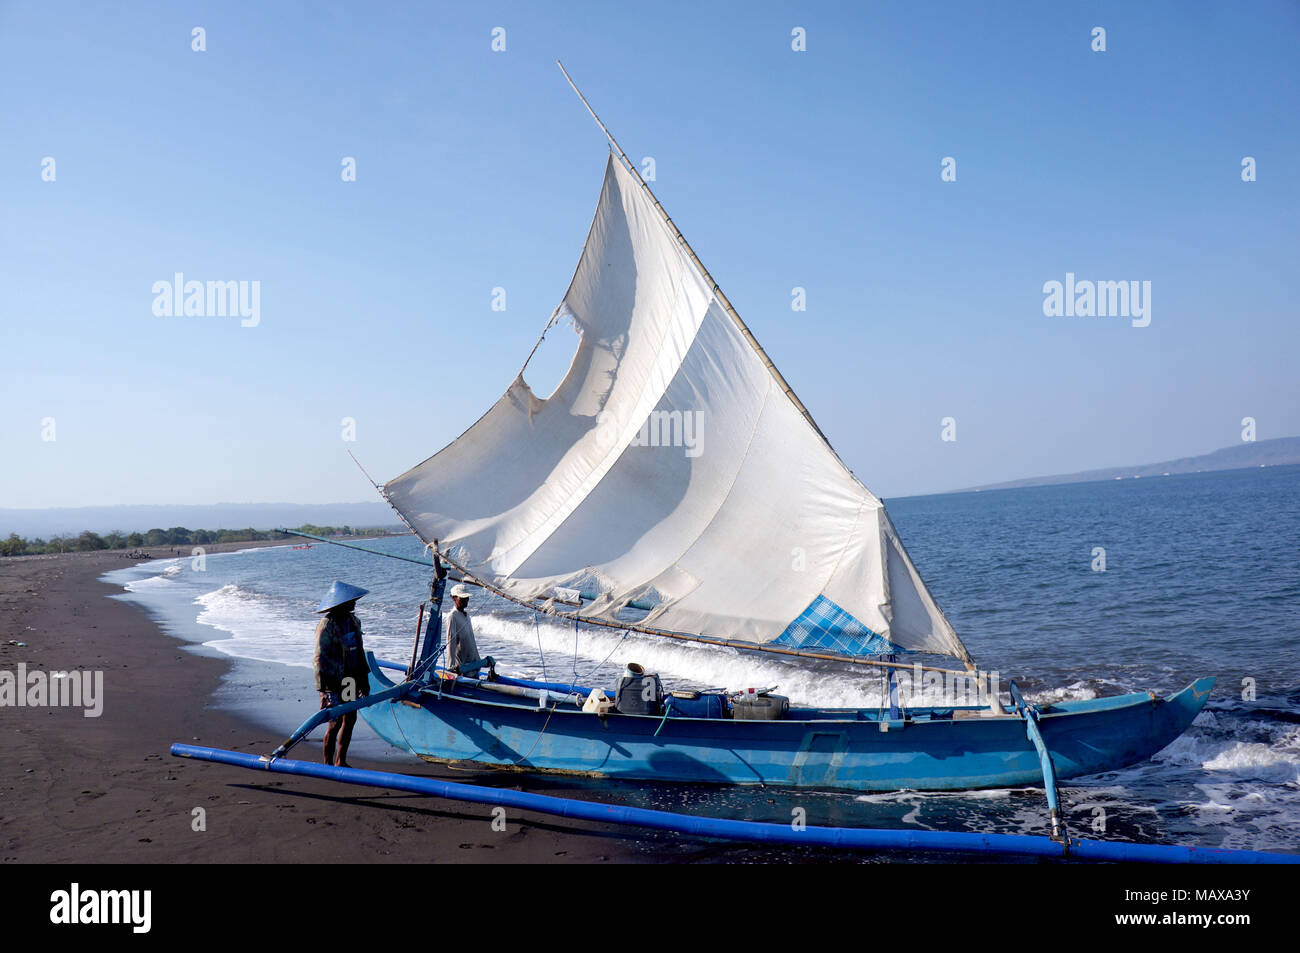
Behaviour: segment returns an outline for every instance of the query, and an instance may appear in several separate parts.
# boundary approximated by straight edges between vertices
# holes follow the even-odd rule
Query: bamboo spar
[[[711,289],[751,346],[787,396],[829,448],[835,453],[833,447],[808,410],[759,343],[720,287],[666,211],[637,169],[582,94],[559,60],[557,64],[569,84],[607,138],[625,166],[635,177],[645,191],[692,261],[709,284]]]
[[[968,676],[974,669],[964,671],[911,663],[887,662],[869,658],[813,652],[688,634],[639,625],[631,622],[611,622],[574,613],[560,611],[515,596],[490,582],[481,579],[444,553],[439,552],[437,557],[461,574],[461,578],[452,580],[480,587],[514,604],[554,617],[589,625],[735,649],[819,660],[849,665],[862,665],[883,669],[924,671],[957,676]],[[282,527],[278,532],[293,535],[431,568],[432,562],[377,550]],[[412,534],[421,539],[412,527]],[[393,507],[400,517],[400,511]]]

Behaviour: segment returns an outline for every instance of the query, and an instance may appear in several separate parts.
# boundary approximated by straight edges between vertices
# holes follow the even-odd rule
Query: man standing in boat
[[[473,630],[472,623],[466,612],[470,593],[469,589],[464,583],[458,583],[450,591],[455,608],[449,617],[447,633],[448,667],[459,674],[477,677],[479,670],[486,665],[489,669],[489,679],[495,679],[495,661],[490,657],[480,657]]]
[[[357,600],[369,591],[336,580],[316,611],[325,614],[317,625],[314,661],[315,679],[322,709],[357,699],[369,693],[368,669],[359,621],[353,612]],[[347,768],[346,755],[357,716],[354,711],[330,720],[324,740],[324,760],[326,764]]]

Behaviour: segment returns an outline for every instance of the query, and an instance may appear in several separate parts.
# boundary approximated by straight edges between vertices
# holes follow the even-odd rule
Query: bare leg
[[[340,719],[329,721],[323,744],[324,763],[328,765],[334,765],[336,739],[340,728]]]
[[[334,765],[344,767],[350,767],[346,761],[346,756],[353,730],[357,717],[356,712],[350,712],[341,718],[342,726],[338,741],[338,755]]]

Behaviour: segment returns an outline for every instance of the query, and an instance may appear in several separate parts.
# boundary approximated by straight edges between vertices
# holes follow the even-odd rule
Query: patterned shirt
[[[350,613],[341,618],[329,613],[321,619],[316,629],[316,645],[314,657],[314,668],[317,691],[325,692],[342,692],[344,677],[354,678],[358,697],[369,692],[368,669],[359,621],[354,614]]]

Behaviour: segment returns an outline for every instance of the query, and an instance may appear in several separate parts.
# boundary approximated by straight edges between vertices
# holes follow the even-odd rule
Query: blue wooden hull
[[[431,761],[451,761],[535,771],[577,773],[623,779],[768,785],[868,792],[901,790],[952,790],[1041,785],[1043,777],[1038,754],[1026,735],[1025,723],[1013,712],[999,715],[970,710],[909,709],[905,719],[892,720],[871,709],[791,709],[788,720],[759,721],[584,713],[572,706],[540,711],[531,700],[504,696],[460,682],[444,682],[444,690],[426,689],[414,700],[382,703],[360,711],[373,730],[394,746]],[[1200,711],[1215,682],[1210,676],[1164,698],[1144,693],[1042,706],[1039,725],[1060,779],[1098,773],[1145,760],[1180,735]],[[394,684],[372,660],[372,689],[377,692]]]

